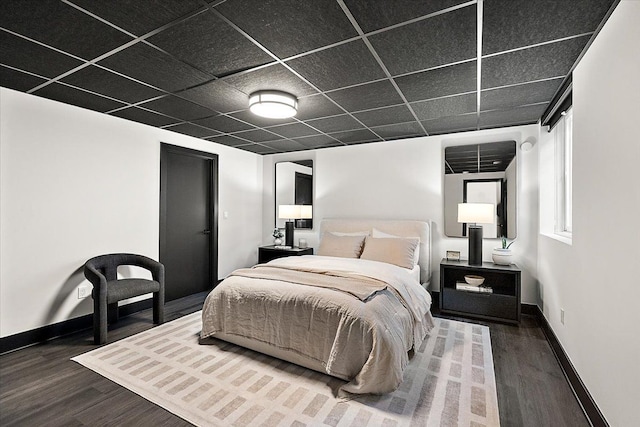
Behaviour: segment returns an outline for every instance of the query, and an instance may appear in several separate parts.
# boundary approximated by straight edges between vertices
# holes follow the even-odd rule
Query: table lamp
[[[285,219],[285,246],[293,247],[294,229],[294,219],[298,218],[300,214],[300,210],[299,205],[279,205],[278,214],[279,219]]]
[[[312,205],[279,205],[278,210],[278,218],[287,220],[285,223],[285,246],[294,247],[294,220],[299,219],[312,219]]]
[[[482,251],[483,229],[478,223],[487,224],[491,224],[495,222],[495,209],[493,204],[479,203],[460,203],[458,206],[458,223],[468,223],[469,249],[469,257],[468,261],[469,265],[482,265]]]

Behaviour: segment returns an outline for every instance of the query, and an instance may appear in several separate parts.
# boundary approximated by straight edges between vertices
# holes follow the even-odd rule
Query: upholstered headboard
[[[364,219],[323,219],[320,225],[320,240],[325,232],[353,232],[368,231],[370,234],[374,228],[388,234],[404,237],[420,237],[420,256],[419,260],[421,281],[424,286],[428,287],[431,276],[431,270],[430,266],[431,258],[431,242],[430,221],[404,220],[386,220]]]

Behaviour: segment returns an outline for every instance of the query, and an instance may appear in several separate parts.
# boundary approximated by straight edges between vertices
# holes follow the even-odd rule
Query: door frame
[[[218,196],[219,191],[218,178],[218,155],[177,146],[165,143],[161,143],[160,158],[160,198],[159,221],[159,260],[162,264],[163,258],[163,254],[167,254],[166,229],[167,202],[166,198],[167,178],[167,155],[172,154],[184,155],[199,158],[210,161],[210,189],[209,208],[210,212],[209,219],[209,239],[210,251],[209,286],[212,290],[218,282],[218,213],[219,209]]]

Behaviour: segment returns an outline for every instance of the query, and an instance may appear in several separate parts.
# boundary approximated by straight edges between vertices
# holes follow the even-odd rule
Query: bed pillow
[[[372,233],[372,237],[377,238],[412,238],[418,240],[418,244],[414,253],[413,267],[419,263],[420,253],[420,237],[415,236],[405,237],[389,234],[375,228],[373,228]]]
[[[414,260],[416,248],[419,243],[419,239],[415,238],[381,238],[367,237],[365,241],[365,245],[360,258],[370,260],[383,262],[396,265],[411,270],[414,266]]]
[[[318,255],[349,258],[359,258],[362,252],[365,236],[340,236],[330,233],[324,233],[318,249]]]
[[[372,232],[368,231],[346,232],[343,232],[332,231],[328,232],[336,236],[370,236]]]

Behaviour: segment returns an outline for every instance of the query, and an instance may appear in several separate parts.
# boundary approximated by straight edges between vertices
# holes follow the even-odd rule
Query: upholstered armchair
[[[92,295],[94,303],[93,326],[95,344],[102,344],[107,342],[107,323],[118,321],[118,301],[153,292],[153,323],[158,324],[164,323],[164,265],[150,258],[141,255],[122,253],[95,256],[86,262],[84,268],[84,275],[93,285]],[[141,267],[151,272],[154,280],[135,278],[117,279],[117,268],[122,265],[127,265]]]

